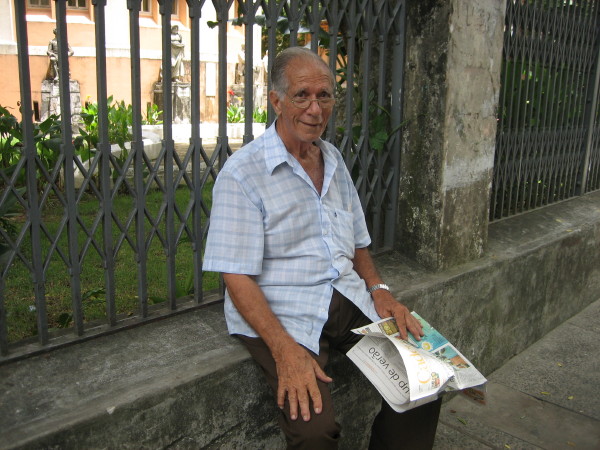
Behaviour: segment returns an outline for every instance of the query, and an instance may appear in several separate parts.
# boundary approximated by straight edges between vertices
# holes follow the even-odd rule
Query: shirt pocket
[[[353,257],[355,248],[354,237],[354,230],[353,221],[354,217],[352,213],[339,209],[335,209],[330,212],[330,219],[332,226],[333,240],[335,247],[334,257],[342,254],[349,258]]]

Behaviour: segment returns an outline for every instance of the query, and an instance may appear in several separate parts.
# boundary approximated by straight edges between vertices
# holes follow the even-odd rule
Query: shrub
[[[266,123],[267,121],[267,111],[260,108],[256,108],[253,112],[253,122],[256,123]]]
[[[244,107],[235,105],[230,105],[227,109],[227,122],[232,123],[240,123],[245,122],[245,112]]]
[[[7,179],[12,176],[19,160],[22,156],[24,139],[22,125],[6,108],[0,105],[0,169],[4,175],[2,178]],[[47,172],[51,172],[60,158],[62,139],[61,121],[59,115],[51,115],[42,122],[33,124],[33,137],[39,159],[44,166]],[[16,178],[17,184],[24,183],[24,168]],[[40,180],[40,171],[38,170],[37,175]]]
[[[132,135],[129,130],[132,124],[132,105],[126,105],[124,101],[113,101],[113,96],[109,96],[107,100],[109,129],[108,130],[108,138],[110,144],[118,144],[125,154],[125,142],[131,141]],[[88,150],[97,147],[99,140],[98,118],[99,112],[97,103],[93,102],[85,105],[82,109],[81,115],[83,122],[83,127],[79,127],[80,136],[75,139],[75,144],[77,148],[81,148],[86,145]]]

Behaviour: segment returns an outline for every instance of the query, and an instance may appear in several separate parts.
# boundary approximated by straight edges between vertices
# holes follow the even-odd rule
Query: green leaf
[[[382,150],[384,147],[388,139],[388,135],[385,131],[381,130],[383,131],[378,131],[375,135],[371,136],[370,140],[369,141],[372,148],[378,151]]]
[[[72,320],[72,315],[68,313],[63,313],[58,316],[57,320],[57,324],[59,328],[67,328],[69,327]]]

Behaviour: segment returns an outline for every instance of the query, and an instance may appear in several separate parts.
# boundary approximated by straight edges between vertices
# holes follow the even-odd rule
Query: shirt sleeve
[[[203,264],[203,271],[209,271],[253,275],[259,275],[262,271],[262,265],[264,249],[264,236],[263,217],[260,206],[251,200],[249,193],[235,177],[229,171],[221,171],[213,189],[212,208]]]
[[[340,168],[341,168],[345,181],[347,194],[350,204],[349,210],[353,216],[354,242],[354,248],[361,248],[368,247],[371,243],[371,239],[369,234],[363,209],[359,196],[349,171],[340,156],[338,162]]]
[[[368,246],[371,244],[371,240],[366,223],[366,221],[360,200],[357,192],[352,182],[351,183],[351,190],[352,206],[354,218],[354,232],[355,248],[363,248]]]

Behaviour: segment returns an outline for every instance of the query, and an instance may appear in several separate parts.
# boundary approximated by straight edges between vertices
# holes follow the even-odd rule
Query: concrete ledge
[[[275,402],[255,365],[237,341],[227,336],[221,306],[214,306],[0,367],[0,440],[2,448],[281,448],[284,444],[275,421]],[[490,242],[483,258],[443,272],[431,273],[395,254],[376,258],[381,271],[399,298],[432,322],[487,374],[589,304],[600,296],[600,192],[490,225]],[[344,433],[341,448],[364,448],[368,439],[368,425],[379,402],[376,393],[345,358],[336,355],[328,368],[335,380],[332,388]]]
[[[262,375],[245,350],[236,340],[227,335],[221,305],[207,308],[108,336],[0,367],[0,434],[1,448],[254,448],[283,448],[284,442],[275,420],[276,405],[270,390],[261,380]],[[341,411],[351,411],[361,401],[376,409],[379,403],[376,393],[350,362],[338,355],[332,361],[330,372],[336,380],[332,388]],[[357,418],[347,413],[340,419],[352,442],[362,442],[368,438],[354,422],[362,422],[373,414],[361,414]]]
[[[512,357],[597,299],[600,293],[600,191],[489,225],[489,238],[484,257],[438,273],[429,272],[397,255],[387,255],[377,260],[380,271],[399,299],[412,307],[433,324],[485,373],[490,373]]]

